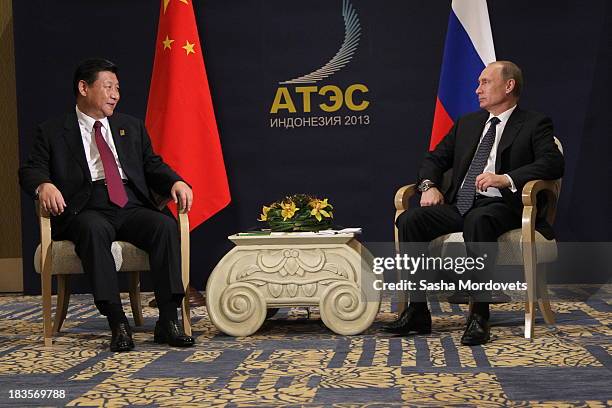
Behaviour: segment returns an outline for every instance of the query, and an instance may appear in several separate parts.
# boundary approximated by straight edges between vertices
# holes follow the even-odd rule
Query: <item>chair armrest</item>
[[[179,211],[178,216],[179,231],[181,234],[181,242],[182,242],[184,238],[188,241],[189,241],[189,221],[188,214],[186,213],[180,213]],[[184,237],[182,236],[183,233],[184,233],[188,234]]]
[[[42,301],[43,329],[44,345],[49,348],[52,344],[53,328],[53,324],[51,316],[52,300],[52,284],[51,280],[53,259],[52,258],[52,249],[51,216],[50,212],[44,209],[40,200],[35,200],[35,207],[38,219],[40,230],[40,240],[41,244],[40,259],[41,289]]]
[[[51,215],[49,211],[43,208],[43,206],[40,200],[35,200],[35,208],[38,219],[40,230],[40,236],[41,248],[43,251],[41,254],[41,260],[45,259],[42,255],[46,254],[46,250],[50,249],[51,243]],[[43,269],[41,264],[41,271]]]
[[[39,265],[41,273],[41,279],[48,275],[47,279],[48,281],[51,274],[52,256],[52,240],[51,219],[51,215],[49,211],[43,208],[42,202],[39,200],[35,200],[35,208],[38,219],[39,228],[40,230],[41,259],[41,264]]]
[[[522,236],[524,242],[533,242],[535,239],[535,219],[537,215],[537,194],[544,191],[547,197],[547,205],[546,220],[551,226],[554,221],[560,189],[560,185],[559,180],[540,180],[532,180],[525,184],[522,191],[523,214],[522,217]]]
[[[408,209],[409,205],[409,200],[416,192],[416,184],[411,184],[409,185],[405,185],[398,189],[395,195],[394,201],[396,210],[399,211],[404,211]]]
[[[524,206],[528,206],[537,207],[537,194],[544,191],[547,197],[547,202],[548,206],[546,216],[547,222],[551,225],[553,224],[556,213],[557,204],[560,193],[560,184],[559,180],[532,180],[525,185],[522,192],[522,201]]]
[[[183,328],[187,336],[192,334],[190,315],[189,295],[190,267],[190,231],[188,214],[178,212],[178,223],[180,242],[181,270],[182,283],[185,294],[183,301],[183,307],[181,308]]]
[[[189,265],[190,257],[190,231],[188,214],[178,212],[178,223],[180,243],[181,267],[181,273],[184,289],[186,292],[189,285],[190,276],[189,278],[190,264]]]
[[[397,191],[395,195],[394,202],[396,210],[394,220],[394,235],[395,245],[396,251],[399,251],[399,239],[397,225],[396,227],[395,222],[400,215],[409,208],[409,200],[416,192],[416,184],[411,184],[400,187]]]
[[[36,199],[35,202],[35,209],[37,217],[39,217],[50,218],[51,216],[50,212],[43,208],[42,203],[41,204],[40,200]]]

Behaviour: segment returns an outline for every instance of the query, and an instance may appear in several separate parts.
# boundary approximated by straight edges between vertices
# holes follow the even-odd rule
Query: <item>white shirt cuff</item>
[[[504,174],[510,182],[510,187],[509,187],[511,192],[514,193],[517,191],[517,190],[514,183],[512,179],[508,174]]]

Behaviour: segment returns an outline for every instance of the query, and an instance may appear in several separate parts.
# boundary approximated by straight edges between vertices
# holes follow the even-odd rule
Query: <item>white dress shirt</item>
[[[513,107],[498,115],[494,115],[490,113],[480,138],[479,145],[490,126],[490,122],[491,118],[496,117],[500,120],[496,127],[496,135],[491,151],[484,169],[482,173],[487,173],[487,172],[495,174],[496,155],[499,142],[510,117],[517,105],[514,105]],[[478,194],[484,195],[490,197],[501,197],[502,195],[499,189],[494,187],[490,187],[485,191],[477,191]],[[503,174],[507,177],[511,184],[510,189],[513,192],[517,192],[513,181],[509,175]],[[465,177],[462,184],[465,182]]]
[[[76,113],[81,134],[88,166],[90,171],[92,181],[100,180],[105,178],[103,166],[97,146],[95,142],[95,136],[93,127],[96,120],[80,111],[77,105]],[[127,179],[125,174],[118,159],[118,155],[114,143],[108,119],[108,118],[99,119],[102,125],[101,132],[103,137],[112,152],[118,167],[120,175],[122,179]]]

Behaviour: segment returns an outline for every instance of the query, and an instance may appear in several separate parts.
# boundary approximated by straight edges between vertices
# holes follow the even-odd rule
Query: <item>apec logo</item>
[[[342,13],[344,24],[344,39],[337,53],[326,63],[317,70],[293,79],[279,82],[270,110],[270,128],[288,128],[300,127],[370,125],[370,115],[326,115],[326,113],[334,113],[344,107],[353,112],[364,112],[371,103],[365,98],[369,90],[366,84],[360,83],[351,84],[343,88],[336,85],[327,84],[320,87],[314,84],[330,77],[347,66],[357,52],[361,36],[361,29],[359,17],[349,0],[343,0]],[[292,114],[309,114],[305,116],[296,116]]]

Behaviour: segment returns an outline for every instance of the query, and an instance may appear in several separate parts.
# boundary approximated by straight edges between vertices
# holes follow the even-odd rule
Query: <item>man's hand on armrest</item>
[[[424,207],[442,204],[444,203],[444,197],[437,187],[432,187],[422,193],[420,203],[421,206]]]
[[[61,193],[54,184],[50,183],[41,183],[36,190],[38,199],[41,203],[44,210],[49,212],[55,216],[62,214],[66,208],[66,204],[63,197]]]
[[[179,212],[184,213],[189,212],[192,206],[193,198],[193,193],[191,188],[187,184],[182,181],[178,181],[173,184],[170,195],[174,201],[177,205]]]

